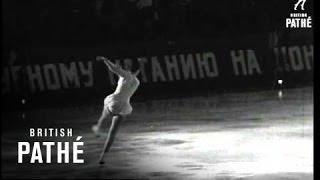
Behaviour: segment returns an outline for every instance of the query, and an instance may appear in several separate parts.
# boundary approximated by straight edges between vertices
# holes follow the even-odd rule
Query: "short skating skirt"
[[[124,115],[122,116],[128,115],[132,113],[132,107],[129,100],[123,100],[117,97],[113,94],[108,96],[104,99],[104,108],[110,111],[111,113],[115,114]]]

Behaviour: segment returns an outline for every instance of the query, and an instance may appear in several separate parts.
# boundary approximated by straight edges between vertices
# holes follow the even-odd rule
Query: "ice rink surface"
[[[277,90],[250,92],[218,94],[201,97],[150,101],[143,103],[134,103],[134,112],[121,126],[116,139],[110,151],[105,157],[106,164],[100,166],[97,162],[106,136],[97,138],[91,133],[91,125],[95,123],[102,108],[94,106],[71,108],[50,109],[28,112],[25,119],[20,120],[22,125],[18,129],[7,128],[2,131],[2,177],[29,178],[90,178],[119,179],[123,178],[136,179],[211,179],[224,180],[232,179],[251,180],[306,180],[313,179],[313,87],[289,89],[282,90],[282,97]],[[42,127],[73,127],[74,136],[83,136],[85,157],[85,164],[17,164],[17,142],[28,136],[27,127]]]

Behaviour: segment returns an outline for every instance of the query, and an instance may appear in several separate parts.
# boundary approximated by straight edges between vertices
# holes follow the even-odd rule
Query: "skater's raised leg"
[[[109,112],[107,110],[103,109],[102,113],[97,123],[98,124],[96,124],[92,126],[92,130],[97,137],[101,136],[100,135],[100,130],[103,123],[104,121],[105,123],[107,119],[111,118],[111,116]]]

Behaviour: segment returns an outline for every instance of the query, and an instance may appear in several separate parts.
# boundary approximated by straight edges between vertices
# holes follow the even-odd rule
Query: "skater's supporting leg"
[[[108,136],[104,145],[103,150],[100,157],[100,161],[98,162],[103,163],[103,158],[105,153],[109,151],[112,144],[115,138],[116,133],[120,126],[120,122],[122,121],[123,117],[119,115],[117,115],[112,118],[112,123],[109,130],[108,135]]]

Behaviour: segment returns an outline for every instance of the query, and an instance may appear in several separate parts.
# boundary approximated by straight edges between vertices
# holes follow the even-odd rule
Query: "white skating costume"
[[[119,77],[118,84],[117,82],[117,87],[114,93],[108,96],[104,99],[104,108],[110,111],[111,113],[123,115],[127,115],[131,114],[132,110],[132,107],[130,103],[130,99],[133,94],[137,90],[140,83],[136,75],[122,69],[118,66],[116,66],[116,70],[112,69],[109,69],[118,75]]]

